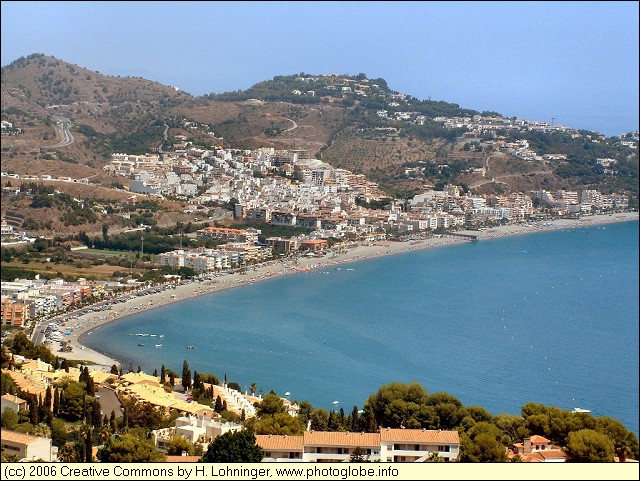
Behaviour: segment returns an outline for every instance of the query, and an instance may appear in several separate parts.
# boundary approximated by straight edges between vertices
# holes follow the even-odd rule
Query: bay
[[[262,391],[290,392],[291,399],[310,401],[314,406],[350,412],[355,404],[361,408],[369,395],[386,383],[419,381],[429,392],[447,391],[467,405],[481,405],[494,414],[519,414],[521,406],[530,401],[571,410],[575,407],[590,409],[594,415],[613,416],[638,434],[638,350],[638,222],[614,224],[531,234],[418,251],[306,272],[212,294],[137,314],[96,329],[84,342],[135,368],[139,365],[148,373],[163,365],[179,373],[186,358],[192,371],[213,373],[248,388],[254,381]],[[148,338],[145,346],[137,347],[140,338],[129,333],[164,334],[159,349]]]

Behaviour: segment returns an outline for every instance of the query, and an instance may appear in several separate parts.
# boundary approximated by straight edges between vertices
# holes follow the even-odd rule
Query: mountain
[[[43,54],[34,54],[2,67],[2,119],[20,131],[2,138],[2,170],[20,173],[90,177],[108,187],[115,181],[101,170],[114,152],[143,153],[156,149],[170,150],[180,134],[209,149],[215,137],[226,147],[248,148],[267,147],[302,150],[333,165],[361,173],[381,184],[390,194],[404,196],[424,189],[425,185],[460,183],[476,193],[587,188],[626,192],[638,198],[638,149],[621,143],[621,139],[607,139],[596,133],[569,129],[559,130],[506,118],[495,112],[479,112],[442,101],[422,100],[393,90],[384,79],[336,74],[314,75],[303,73],[281,76],[258,83],[247,90],[195,97],[169,86],[139,78],[106,76]],[[206,126],[207,136],[189,128],[189,122]],[[599,159],[614,159],[615,169],[603,168]],[[524,144],[529,146],[533,157],[522,154]]]

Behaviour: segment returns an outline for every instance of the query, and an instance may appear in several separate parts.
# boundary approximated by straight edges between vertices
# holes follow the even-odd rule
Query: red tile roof
[[[256,435],[256,441],[262,450],[284,451],[303,451],[303,436],[271,435]]]
[[[380,434],[342,432],[317,432],[312,431],[304,433],[304,446],[327,446],[370,447],[380,447]]]
[[[380,432],[381,434],[381,441],[401,442],[428,443],[457,444],[459,443],[459,433],[455,431],[425,430],[417,429],[400,429],[382,428]]]
[[[166,456],[166,462],[170,462],[177,463],[175,462],[185,463],[183,462],[194,463],[199,462],[200,458],[199,456],[189,456],[173,455],[169,456],[170,455]]]

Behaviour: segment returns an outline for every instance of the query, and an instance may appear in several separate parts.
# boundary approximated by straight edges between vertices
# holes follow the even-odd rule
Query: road
[[[123,415],[121,405],[114,391],[110,389],[103,387],[99,387],[96,392],[100,396],[99,400],[103,414],[110,417],[112,411],[115,411],[116,418]]]
[[[70,131],[71,123],[70,119],[66,118],[67,117],[58,116],[56,121],[56,125],[59,130],[61,134],[61,142],[51,147],[60,147],[70,145],[75,141]]]

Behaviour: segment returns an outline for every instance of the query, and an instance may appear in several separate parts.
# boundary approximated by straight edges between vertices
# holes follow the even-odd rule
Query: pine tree
[[[114,364],[111,366],[110,373],[113,374],[117,375],[119,371],[118,370],[118,366],[115,364]]]

